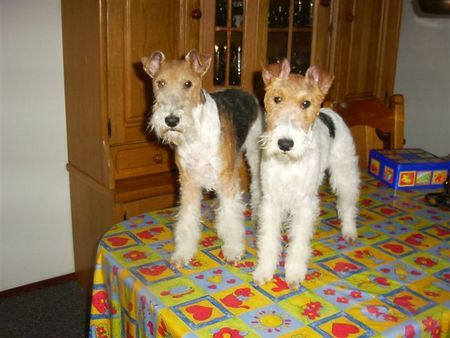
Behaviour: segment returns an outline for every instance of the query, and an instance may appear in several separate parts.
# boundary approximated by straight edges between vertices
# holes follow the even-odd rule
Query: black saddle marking
[[[319,118],[327,127],[328,128],[330,137],[334,139],[335,137],[335,132],[336,130],[335,125],[331,117],[325,113],[319,112],[318,118],[319,116]]]
[[[246,139],[249,130],[253,123],[257,119],[259,107],[259,104],[253,95],[244,91],[235,89],[229,89],[216,92],[210,94],[216,103],[220,114],[227,114],[231,119],[234,126],[237,139],[237,148],[240,149]]]

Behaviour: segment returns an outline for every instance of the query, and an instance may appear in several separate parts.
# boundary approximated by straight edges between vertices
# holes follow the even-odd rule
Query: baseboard
[[[32,291],[59,284],[70,281],[76,281],[75,272],[70,274],[64,275],[45,280],[29,284],[14,288],[6,290],[0,292],[0,298],[14,296],[24,293]]]

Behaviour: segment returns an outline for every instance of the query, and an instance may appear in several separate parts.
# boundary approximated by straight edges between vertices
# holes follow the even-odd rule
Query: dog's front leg
[[[237,263],[242,257],[245,251],[245,224],[244,213],[245,207],[242,201],[242,197],[240,191],[240,186],[237,172],[233,175],[222,175],[220,186],[217,192],[220,204],[217,213],[217,219],[216,226],[219,237],[223,240],[222,252],[226,261],[232,264]]]
[[[313,235],[314,224],[317,218],[319,210],[319,199],[313,195],[301,201],[296,210],[291,210],[291,222],[289,226],[289,244],[287,250],[287,254],[285,266],[285,279],[291,289],[297,289],[299,285],[305,278],[307,271],[308,263],[311,253],[310,241]]]
[[[172,264],[178,267],[181,267],[187,264],[192,259],[196,252],[201,233],[200,215],[201,211],[201,187],[187,174],[180,168],[180,208],[177,222],[175,226],[174,233],[175,248],[171,258]]]
[[[259,217],[259,225],[257,238],[258,254],[258,264],[253,274],[253,278],[256,284],[263,285],[271,280],[275,272],[281,250],[281,246],[280,229],[282,218],[280,206],[275,203],[266,196],[264,196],[260,206]]]

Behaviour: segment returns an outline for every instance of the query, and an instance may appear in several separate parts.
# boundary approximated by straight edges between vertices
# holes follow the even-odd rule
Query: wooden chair
[[[350,129],[354,138],[357,153],[359,157],[359,165],[362,170],[366,170],[368,166],[369,153],[371,149],[382,149],[402,148],[404,144],[404,99],[402,95],[393,95],[390,99],[389,108],[376,98],[356,100],[341,102],[326,101],[324,104],[325,107],[331,108],[340,114]]]

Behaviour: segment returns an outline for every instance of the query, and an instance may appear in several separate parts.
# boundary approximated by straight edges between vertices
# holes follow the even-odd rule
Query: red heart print
[[[208,288],[211,289],[215,289],[213,290],[217,289],[217,285],[209,285]]]
[[[221,274],[223,271],[220,269],[216,270],[214,270],[213,273],[216,274]]]
[[[146,239],[153,239],[154,237],[152,233],[148,230],[143,231],[136,234],[141,238]]]
[[[116,247],[125,245],[128,241],[129,239],[121,237],[111,237],[106,240],[111,243],[112,246]]]
[[[401,245],[389,243],[388,243],[384,245],[383,246],[387,249],[391,251],[391,252],[399,254],[404,252],[405,251],[403,246]]]
[[[204,279],[204,275],[199,275],[194,278],[198,279]]]
[[[213,309],[211,307],[207,307],[199,305],[193,305],[186,308],[187,312],[192,314],[194,319],[199,321],[203,321],[206,320],[211,317]]]
[[[388,216],[392,215],[396,213],[396,210],[395,209],[387,208],[384,207],[379,210],[384,214]]]
[[[139,268],[139,272],[145,275],[154,276],[158,276],[162,274],[163,272],[167,270],[167,267],[163,265],[154,265],[156,266],[147,267],[143,267]]]
[[[349,335],[358,333],[360,331],[358,327],[354,325],[346,323],[333,323],[332,326],[332,332],[335,337],[342,338],[347,338]]]
[[[226,281],[228,284],[232,284],[236,283],[236,280],[235,279],[231,279]]]
[[[389,273],[391,270],[388,268],[382,268],[381,271],[385,273]]]

